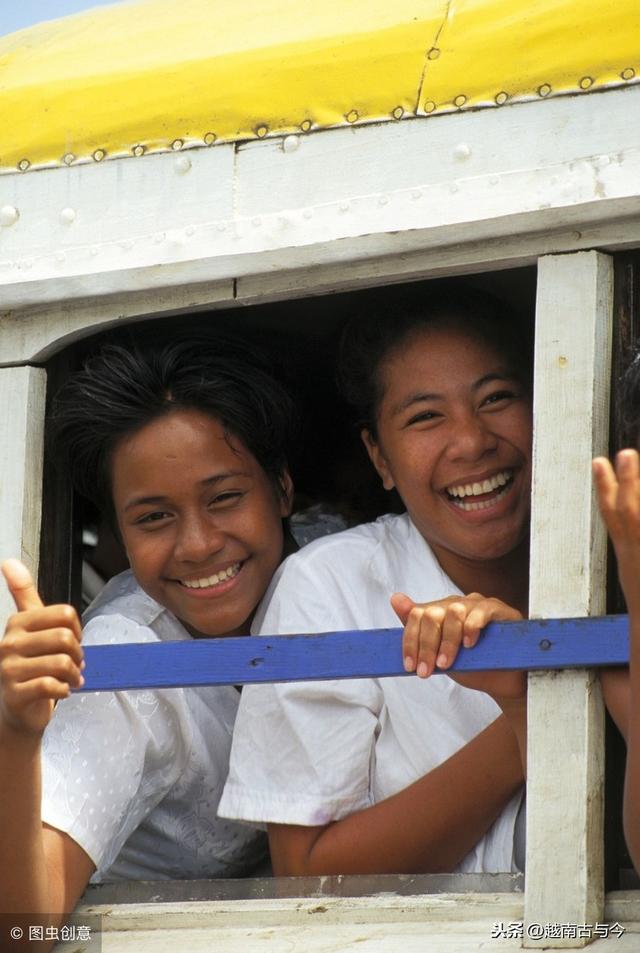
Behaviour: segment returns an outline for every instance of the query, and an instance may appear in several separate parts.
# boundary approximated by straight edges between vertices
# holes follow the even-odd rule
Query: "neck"
[[[432,547],[443,570],[463,593],[477,592],[487,597],[497,598],[521,612],[526,617],[528,613],[529,555],[529,540],[527,536],[512,552],[492,560],[477,560],[469,559],[436,547]]]

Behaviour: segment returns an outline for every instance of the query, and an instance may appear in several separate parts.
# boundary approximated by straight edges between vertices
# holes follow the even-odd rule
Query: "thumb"
[[[18,559],[9,559],[2,564],[1,569],[18,611],[22,611],[41,608],[43,605],[28,569]]]
[[[403,625],[406,624],[411,609],[415,606],[415,602],[410,597],[405,594],[400,592],[397,592],[391,595],[390,601],[393,609]]]

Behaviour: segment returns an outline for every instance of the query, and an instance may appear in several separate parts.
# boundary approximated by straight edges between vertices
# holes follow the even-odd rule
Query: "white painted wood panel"
[[[491,242],[515,234],[580,230],[601,222],[640,217],[640,132],[627,119],[640,102],[640,85],[595,95],[509,105],[499,109],[431,117],[373,126],[322,131],[304,136],[253,143],[233,154],[231,146],[111,161],[92,165],[0,176],[0,206],[16,208],[16,220],[0,226],[0,279],[4,308],[24,308],[47,302],[103,293],[108,285],[116,293],[252,276],[340,262],[346,265],[373,256],[411,253],[421,249],[463,248],[472,242]]]
[[[0,456],[0,562],[9,557],[21,557],[37,579],[40,532],[45,401],[46,395],[46,373],[44,369],[31,367],[0,368],[0,445],[2,449]],[[3,580],[0,584],[0,635],[4,628],[4,621],[15,609]]]
[[[514,953],[522,947],[518,937],[492,936],[496,925],[522,924],[523,907],[522,893],[473,896],[448,894],[419,897],[400,897],[387,894],[358,899],[317,898],[303,899],[216,901],[197,903],[152,904],[80,907],[78,915],[103,915],[102,952],[107,953],[172,953],[177,950],[192,953],[210,953],[213,949],[222,953],[357,953],[415,953]],[[629,917],[623,924],[624,935],[594,940],[593,953],[636,953],[640,940],[637,903],[614,900],[608,905],[607,918],[613,921],[622,906]],[[70,953],[70,946],[59,946],[56,953]]]
[[[539,264],[536,318],[535,417],[530,612],[533,617],[562,617],[602,614],[605,608],[606,538],[597,510],[591,483],[590,459],[607,449],[613,284],[612,259],[595,252],[542,258]],[[584,923],[603,919],[603,708],[598,684],[592,673],[576,671],[529,675],[529,743],[527,823],[526,922]],[[578,940],[564,940],[562,947],[585,945]],[[541,946],[545,943],[528,940],[526,945]]]

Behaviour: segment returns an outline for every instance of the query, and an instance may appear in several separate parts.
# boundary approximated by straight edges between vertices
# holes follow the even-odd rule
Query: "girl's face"
[[[248,634],[251,619],[282,557],[283,539],[282,518],[290,512],[291,482],[286,474],[281,495],[240,439],[226,435],[220,421],[196,410],[177,410],[150,423],[118,444],[112,458],[112,480],[114,507],[133,573],[144,591],[178,617],[193,635],[214,636]]]
[[[530,507],[532,418],[530,399],[502,354],[461,329],[427,329],[414,332],[380,367],[384,395],[379,408],[377,440],[365,431],[363,437],[370,456],[387,489],[396,488],[417,528],[433,549],[443,569],[455,578],[460,561],[489,561],[509,554],[527,537]]]

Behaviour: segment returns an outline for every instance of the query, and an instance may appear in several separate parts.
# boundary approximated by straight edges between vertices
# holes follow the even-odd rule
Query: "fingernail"
[[[424,662],[419,662],[417,669],[417,675],[421,678],[426,678],[428,674],[428,665]]]
[[[470,637],[466,636],[463,639],[463,646],[467,648],[471,647],[472,643],[472,641]]]
[[[404,657],[404,669],[408,672],[413,672],[414,666],[413,659],[409,656]]]
[[[83,676],[80,676],[79,681],[79,687],[81,687],[85,684],[85,680]]]
[[[80,664],[80,669],[83,670],[84,670],[86,666],[86,663],[83,659]]]
[[[447,666],[448,662],[448,657],[442,652],[438,657],[436,663],[437,667],[442,668]]]

